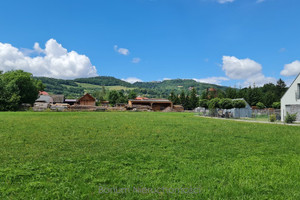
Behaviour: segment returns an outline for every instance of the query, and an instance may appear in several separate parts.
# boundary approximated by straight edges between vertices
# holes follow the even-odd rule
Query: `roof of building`
[[[64,101],[64,95],[52,95],[51,97],[53,98],[53,102],[56,103],[63,103]]]
[[[52,103],[53,103],[53,98],[47,95],[40,95],[39,98],[34,102]]]
[[[299,73],[292,83],[290,85],[286,91],[281,98],[282,100],[284,97],[287,93],[292,85],[293,85],[300,75],[300,73]]]
[[[167,99],[144,99],[138,100],[134,99],[130,99],[128,100],[135,103],[142,102],[150,102],[165,103],[173,103]]]
[[[135,100],[143,100],[144,99],[145,100],[150,98],[144,97],[136,97]]]
[[[73,103],[74,101],[74,103],[78,101],[75,99],[65,99],[64,103],[65,102]]]
[[[39,95],[49,95],[47,92],[43,91],[39,91]]]
[[[77,100],[80,101],[85,97],[87,96],[94,101],[96,101],[96,99],[88,93],[87,93],[84,95],[79,99]]]

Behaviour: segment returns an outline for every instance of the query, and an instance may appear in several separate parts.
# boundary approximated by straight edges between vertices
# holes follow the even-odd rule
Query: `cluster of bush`
[[[201,99],[200,102],[199,101],[201,107],[212,109],[220,108],[223,109],[242,108],[245,108],[246,106],[246,104],[244,100],[234,100],[227,98],[219,99],[221,98],[216,98],[209,100],[205,99]]]
[[[276,109],[280,109],[281,107],[281,103],[279,102],[273,102],[272,107],[272,108]],[[258,102],[256,105],[257,108],[260,109],[265,109],[266,107],[262,102]]]
[[[285,118],[285,123],[291,124],[295,122],[297,119],[297,113],[291,114],[287,112],[287,114]],[[270,122],[275,122],[276,120],[276,116],[275,114],[271,114],[269,118]]]
[[[296,121],[297,117],[297,113],[293,114],[291,114],[287,112],[287,114],[285,118],[285,123],[290,123],[288,124],[293,123]]]

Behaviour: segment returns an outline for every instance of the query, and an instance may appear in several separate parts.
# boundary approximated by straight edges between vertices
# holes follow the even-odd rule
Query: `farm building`
[[[146,100],[150,98],[144,97],[136,97],[135,100]]]
[[[150,107],[153,111],[160,111],[166,109],[168,107],[172,108],[173,107],[173,103],[170,101],[166,99],[138,99],[140,100],[135,99],[132,99],[128,100],[128,107],[133,108],[135,108],[141,106],[146,106]]]
[[[66,99],[65,98],[64,103],[71,105],[72,105],[76,104],[77,100],[75,99]]]
[[[88,93],[86,94],[79,99],[77,101],[77,105],[84,106],[95,106],[96,104],[96,99],[89,94]]]
[[[33,108],[34,111],[42,111],[47,109],[48,107],[49,109],[50,104],[54,103],[53,102],[53,98],[47,95],[40,95],[38,99],[35,102]]]
[[[286,113],[294,114],[297,113],[297,117],[296,121],[300,121],[300,74],[298,74],[298,75],[289,88],[286,92],[281,99],[281,120],[284,121],[285,119]]]
[[[51,96],[45,95],[40,95],[39,98],[34,102],[48,103],[53,103],[53,98]]]
[[[53,98],[53,102],[54,104],[59,103],[64,103],[65,98],[64,95],[52,95],[51,97]]]

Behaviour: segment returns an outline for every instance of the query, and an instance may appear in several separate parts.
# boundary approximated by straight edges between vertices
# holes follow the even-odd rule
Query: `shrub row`
[[[244,100],[234,100],[227,98],[219,99],[221,98],[216,98],[209,100],[205,99],[201,99],[200,102],[200,106],[206,108],[212,109],[219,108],[223,109],[240,108],[245,108],[246,106],[246,104]]]

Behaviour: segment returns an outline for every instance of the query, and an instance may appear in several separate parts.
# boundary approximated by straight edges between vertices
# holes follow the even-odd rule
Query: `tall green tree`
[[[174,104],[175,104],[176,98],[176,96],[173,90],[172,90],[169,97],[167,98]]]
[[[208,108],[209,100],[207,99],[200,99],[199,103],[200,107],[203,107],[207,109]]]
[[[180,104],[180,100],[178,96],[179,95],[175,95],[174,105],[176,105]]]
[[[253,89],[252,87],[249,87],[247,90],[246,102],[247,101],[251,106],[255,106],[257,103],[262,101],[262,92],[260,88],[258,88],[254,85]]]
[[[190,104],[190,108],[193,109],[194,109],[199,106],[199,100],[197,96],[197,92],[195,88],[193,88],[191,92],[190,99],[189,98]]]
[[[183,89],[182,91],[179,98],[180,100],[180,104],[184,107],[185,104],[186,106],[186,97]]]
[[[129,94],[128,95],[128,99],[135,99],[137,97],[137,93],[136,95],[135,91],[131,90]]]
[[[205,91],[202,91],[200,98],[201,99],[208,99],[208,94],[207,90],[203,90]]]
[[[21,102],[20,100],[19,91],[17,86],[14,82],[10,82],[7,84],[5,84],[1,76],[0,79],[0,111],[15,111],[19,109],[19,106]]]
[[[119,93],[117,91],[113,90],[111,92],[110,90],[108,97],[109,103],[113,106],[116,104],[119,98]]]
[[[0,73],[0,111],[6,111],[10,110],[14,111],[19,109],[22,103],[28,103],[33,104],[37,98],[40,90],[44,90],[44,86],[42,82],[37,80],[33,79],[32,74],[25,72],[21,70],[14,71],[9,71],[5,73]]]
[[[281,98],[287,90],[287,87],[285,83],[282,79],[280,79],[277,81],[276,88],[276,94],[279,98],[276,100],[280,101]]]
[[[128,101],[127,97],[126,97],[122,91],[119,91],[119,96],[117,102],[118,103],[127,103]]]
[[[233,88],[230,87],[225,90],[225,94],[226,98],[234,99],[237,98],[237,90]]]
[[[273,103],[276,102],[277,98],[276,97],[276,93],[275,93],[271,91],[268,91],[263,95],[262,102],[267,108],[271,108]]]
[[[28,103],[33,104],[37,98],[38,96],[39,90],[43,88],[42,84],[33,79],[32,74],[21,70],[18,70],[14,71],[9,71],[1,75],[5,84],[9,84],[13,82],[17,87],[18,92],[16,92],[20,97],[20,102],[23,103]]]
[[[185,103],[184,101],[183,107],[187,110],[191,110],[192,109],[190,99],[190,97],[188,93],[185,98]]]

